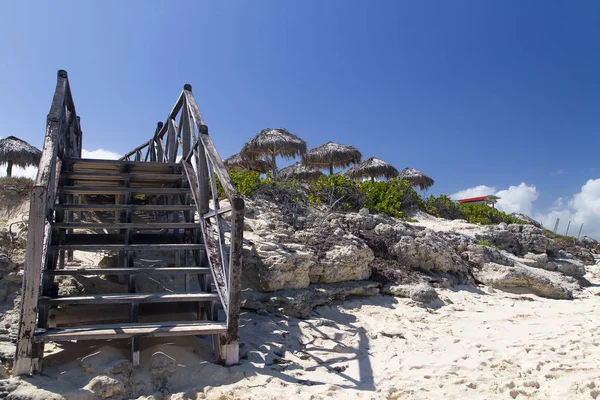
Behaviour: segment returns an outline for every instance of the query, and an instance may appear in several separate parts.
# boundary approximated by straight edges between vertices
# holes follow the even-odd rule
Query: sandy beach
[[[12,379],[3,383],[4,394],[17,388],[9,399],[34,398],[94,399],[91,388],[103,379],[104,398],[175,399],[448,399],[596,399],[600,393],[600,348],[599,329],[595,321],[598,310],[600,272],[597,266],[591,266],[587,277],[594,285],[578,292],[572,301],[544,299],[533,295],[507,293],[482,286],[477,288],[467,286],[437,290],[444,306],[427,309],[410,300],[382,295],[316,308],[310,317],[304,320],[274,314],[247,312],[242,315],[242,363],[238,367],[226,368],[211,364],[209,339],[145,340],[142,351],[142,365],[133,369],[127,360],[127,347],[116,342],[69,344],[48,347],[45,361],[48,365],[42,375],[20,381]]]

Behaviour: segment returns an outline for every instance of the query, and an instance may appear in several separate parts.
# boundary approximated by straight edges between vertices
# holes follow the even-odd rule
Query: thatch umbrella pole
[[[12,161],[7,161],[7,177],[11,177],[12,173],[12,169],[13,163]]]
[[[330,159],[329,168],[329,174],[330,176],[333,175],[333,163]]]
[[[274,180],[277,171],[276,160],[276,154],[274,150],[271,153],[272,174]]]

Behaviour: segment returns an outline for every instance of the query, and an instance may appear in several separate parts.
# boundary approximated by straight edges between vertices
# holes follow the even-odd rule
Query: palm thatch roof
[[[293,179],[306,180],[317,179],[324,174],[318,168],[307,166],[301,163],[302,162],[298,162],[293,164],[278,171],[278,176],[283,179]]]
[[[242,156],[251,159],[256,159],[262,156],[270,156],[274,176],[276,173],[276,156],[280,156],[286,159],[292,159],[305,153],[307,148],[305,141],[283,128],[265,128],[253,138],[243,145],[241,152]]]
[[[28,143],[14,136],[10,136],[0,140],[0,163],[6,163],[11,162],[15,165],[23,167],[31,165],[38,166],[41,156],[41,151]]]
[[[419,186],[421,190],[427,189],[434,184],[434,180],[420,171],[416,169],[412,168],[404,168],[398,175],[398,179],[404,179],[410,182],[411,186]]]
[[[328,167],[331,175],[333,174],[333,167],[340,167],[344,168],[361,161],[362,155],[355,147],[332,142],[331,141],[327,143],[314,148],[303,155],[303,163],[307,165],[323,169]]]
[[[382,177],[389,179],[396,177],[398,173],[397,169],[390,164],[376,157],[370,157],[362,161],[343,173],[343,175],[353,179],[368,178],[372,179]]]
[[[12,176],[12,168],[13,164],[22,167],[31,166],[38,166],[41,156],[41,151],[28,143],[14,136],[10,136],[0,141],[0,163],[7,163],[7,175],[8,177]]]
[[[249,159],[244,157],[239,153],[231,156],[224,160],[224,164],[229,170],[238,171],[256,171],[261,173],[265,173],[271,170],[272,166],[270,162],[264,157],[259,158],[255,159]]]

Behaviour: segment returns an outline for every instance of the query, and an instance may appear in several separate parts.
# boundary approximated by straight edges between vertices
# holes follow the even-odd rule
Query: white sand
[[[447,305],[435,310],[422,308],[409,300],[384,296],[348,301],[341,305],[316,308],[313,318],[307,320],[249,313],[243,315],[242,341],[248,358],[239,366],[228,369],[210,364],[210,341],[191,338],[175,340],[148,340],[143,342],[142,357],[143,365],[137,368],[131,377],[137,396],[156,393],[156,398],[263,399],[467,399],[595,399],[600,393],[600,332],[597,315],[600,310],[600,287],[593,286],[578,293],[575,300],[564,301],[510,294],[483,287],[438,291]],[[105,342],[90,349],[88,343],[66,346],[65,350],[45,358],[52,365],[44,370],[45,374],[29,380],[33,385],[77,399],[93,398],[83,387],[109,363],[127,357],[126,347]],[[159,388],[150,370],[149,358],[159,350],[176,360],[177,368]],[[600,269],[591,266],[590,281],[599,283]],[[90,354],[84,364],[96,371],[82,372],[81,357]],[[20,390],[33,395],[34,387],[27,385]]]

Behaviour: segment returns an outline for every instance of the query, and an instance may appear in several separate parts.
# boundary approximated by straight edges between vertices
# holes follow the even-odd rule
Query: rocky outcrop
[[[298,317],[307,317],[314,307],[329,304],[333,301],[342,301],[349,297],[360,297],[377,295],[380,291],[380,284],[370,281],[354,281],[329,284],[319,284],[311,285],[304,289],[294,289],[282,290],[272,293],[268,293],[251,290],[244,290],[242,293],[242,307],[254,310],[263,310],[269,313],[278,313]]]
[[[251,244],[246,246],[244,271],[247,287],[254,289],[246,295],[245,306],[253,309],[283,310],[294,315],[306,315],[313,306],[321,304],[326,297],[346,296],[349,287],[356,288],[361,294],[378,292],[374,286],[364,290],[363,281],[370,278],[381,284],[383,292],[425,303],[437,302],[437,294],[434,288],[479,282],[501,289],[532,292],[545,297],[560,299],[572,298],[573,278],[582,279],[586,269],[578,257],[585,257],[585,249],[575,247],[564,250],[560,244],[545,235],[543,229],[531,224],[501,224],[481,229],[475,238],[451,230],[438,232],[381,215],[371,215],[366,208],[357,213],[322,212],[313,211],[305,217],[301,228],[288,224],[270,207],[251,205],[252,215],[247,222]],[[478,244],[484,238],[490,246]]]
[[[530,224],[538,228],[543,228],[542,224],[529,216],[525,214],[521,213],[512,213],[511,216],[512,216],[526,222],[528,224]]]
[[[563,277],[559,274],[521,265],[508,266],[489,262],[491,263],[485,263],[482,267],[473,269],[473,274],[476,279],[484,284],[495,288],[507,290],[516,289],[530,291],[539,296],[555,299],[573,299],[573,294],[572,289],[568,287],[567,283]]]
[[[482,238],[488,240],[500,249],[505,250],[517,256],[523,256],[528,253],[540,254],[555,250],[554,242],[543,234],[544,230],[532,225],[511,224],[507,226],[498,226],[498,229],[488,231]]]

